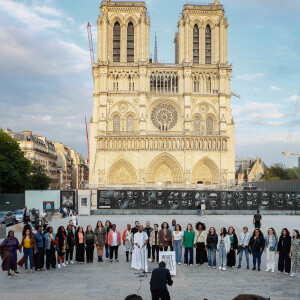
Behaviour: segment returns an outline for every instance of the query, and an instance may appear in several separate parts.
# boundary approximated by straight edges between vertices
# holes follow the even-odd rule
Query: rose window
[[[152,112],[151,115],[151,119],[154,126],[160,130],[169,130],[175,126],[177,122],[178,116],[178,115],[175,109],[171,106],[167,104],[161,104],[157,106],[156,106]]]

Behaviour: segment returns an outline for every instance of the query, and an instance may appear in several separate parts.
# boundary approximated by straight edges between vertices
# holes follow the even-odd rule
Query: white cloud
[[[275,86],[270,86],[270,89],[274,91],[281,91],[282,89],[282,88]]]
[[[262,73],[251,74],[245,73],[244,74],[238,75],[236,77],[237,79],[244,80],[249,81],[247,80],[252,80],[266,77],[266,75]]]
[[[300,96],[296,95],[294,95],[284,100],[284,102],[295,102],[298,98]]]

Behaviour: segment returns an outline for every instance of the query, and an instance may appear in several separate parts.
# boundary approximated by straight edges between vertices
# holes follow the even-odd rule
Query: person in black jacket
[[[166,270],[166,265],[163,261],[159,263],[159,268],[153,269],[150,284],[150,288],[152,296],[152,300],[160,300],[158,299],[165,300],[170,300],[170,296],[167,287],[167,283],[170,287],[173,283],[173,282],[171,278],[170,272],[167,268]]]
[[[235,233],[235,230],[231,225],[228,229],[228,235],[230,239],[231,244],[230,251],[227,255],[227,266],[230,267],[234,268],[236,263],[236,252],[238,245],[238,239]]]
[[[283,228],[279,240],[277,248],[277,253],[279,253],[278,268],[278,273],[283,273],[283,269],[284,270],[286,275],[290,273],[291,265],[291,259],[289,256],[289,254],[291,246],[291,237],[289,232],[287,228]]]
[[[249,248],[252,253],[253,257],[253,266],[252,270],[256,270],[256,262],[257,260],[258,270],[259,271],[261,271],[260,267],[261,263],[261,256],[263,252],[265,245],[265,240],[263,235],[260,229],[256,228],[254,231],[249,243]]]
[[[218,241],[218,236],[214,227],[211,227],[207,236],[207,245],[208,263],[208,268],[212,267],[215,268],[216,268],[216,252]]]
[[[75,243],[75,237],[73,232],[73,228],[71,224],[70,223],[67,227],[67,232],[66,230],[67,238],[67,244],[68,246],[66,250],[66,264],[74,264],[73,259],[73,255]]]

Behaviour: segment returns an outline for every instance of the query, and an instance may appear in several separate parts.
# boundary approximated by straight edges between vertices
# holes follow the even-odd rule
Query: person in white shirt
[[[140,270],[142,269],[146,272],[148,271],[147,252],[147,248],[146,246],[148,242],[148,238],[147,233],[143,231],[143,227],[144,226],[140,225],[137,233],[134,234],[134,249],[132,255],[132,262],[131,267],[136,270]]]
[[[201,215],[204,216],[204,214],[206,207],[204,200],[201,205]]]
[[[79,224],[77,215],[75,211],[73,211],[72,219],[74,227],[75,225],[76,227],[77,228]]]
[[[220,236],[218,240],[217,250],[219,253],[219,261],[220,265],[218,269],[220,270],[224,270],[224,272],[227,268],[227,255],[230,251],[231,243],[225,227],[224,227],[222,228],[221,229]]]
[[[175,259],[177,264],[180,265],[181,263],[182,254],[183,240],[183,233],[180,225],[178,224],[176,224],[175,229],[172,234],[172,246],[175,252]]]
[[[249,269],[249,249],[248,247],[250,239],[250,234],[248,231],[248,227],[244,226],[246,227],[243,227],[243,231],[240,235],[239,250],[239,263],[238,268],[241,268],[241,264],[242,260],[243,252],[245,252],[245,254],[247,265],[247,269]]]
[[[41,211],[40,218],[41,216],[41,221],[42,225],[41,223],[42,226],[45,225],[46,221],[46,213],[44,209],[42,213]]]
[[[278,244],[278,239],[275,231],[274,228],[269,228],[268,233],[265,237],[265,252],[267,257],[266,262],[266,272],[270,271],[275,272],[275,257]]]
[[[117,225],[113,224],[111,229],[108,235],[108,246],[110,249],[110,261],[111,263],[115,252],[115,258],[116,262],[119,262],[118,257],[118,248],[121,244],[121,235],[119,231],[117,229],[116,231],[116,226]]]

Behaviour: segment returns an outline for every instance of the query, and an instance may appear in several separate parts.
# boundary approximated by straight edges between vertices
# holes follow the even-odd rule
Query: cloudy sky
[[[49,139],[70,145],[77,151],[87,155],[84,118],[92,116],[93,88],[86,28],[86,24],[89,20],[93,26],[94,40],[96,42],[96,22],[99,12],[100,0],[0,0],[0,127],[4,129],[9,128],[15,131],[30,130],[37,134],[44,135]],[[267,164],[281,162],[288,166],[296,165],[297,157],[284,158],[280,153],[284,150],[300,152],[299,111],[297,115],[292,137],[287,149],[285,145],[300,85],[300,61],[299,57],[300,41],[300,0],[223,0],[229,24],[228,37],[228,61],[233,64],[231,90],[241,95],[242,99],[232,98],[232,109],[235,122],[236,146],[236,155],[240,157],[262,157]],[[174,46],[173,41],[179,15],[185,0],[147,0],[151,23],[151,46],[150,53],[153,53],[154,31],[158,30],[159,62],[174,62]]]

